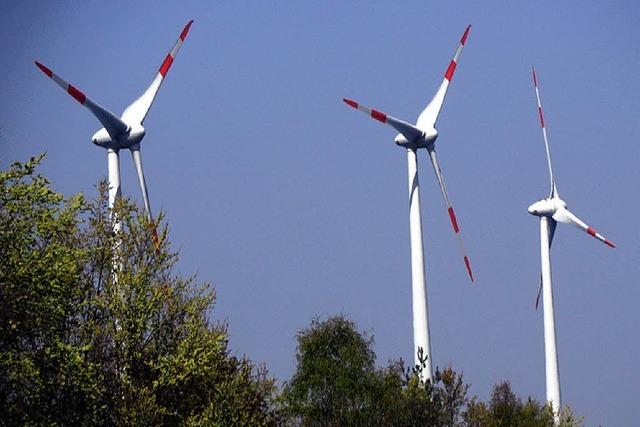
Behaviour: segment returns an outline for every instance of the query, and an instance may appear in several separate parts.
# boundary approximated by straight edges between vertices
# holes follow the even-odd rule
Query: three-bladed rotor
[[[559,197],[556,183],[553,171],[544,115],[543,109],[541,103],[537,76],[534,68],[532,68],[532,73],[537,102],[538,113],[544,141],[550,181],[550,193],[549,197],[536,202],[529,206],[528,211],[531,215],[542,217],[547,217],[555,232],[555,223],[559,222],[572,225],[586,232],[593,237],[601,241],[611,247],[616,247],[613,243],[597,232],[592,228],[567,209],[567,203]],[[553,232],[550,233],[549,246],[553,238]]]
[[[70,84],[42,64],[36,61],[36,66],[77,101],[84,106],[99,120],[103,127],[93,134],[91,141],[95,144],[108,150],[109,164],[109,205],[112,209],[116,198],[120,192],[119,164],[119,149],[130,149],[135,167],[143,197],[146,214],[153,227],[152,232],[154,243],[158,245],[158,238],[151,211],[146,182],[143,171],[140,144],[145,135],[143,123],[167,73],[188,33],[193,21],[189,21],[184,27],[172,49],[165,58],[151,84],[141,96],[126,108],[120,118],[96,102],[76,87]]]
[[[464,246],[457,218],[446,189],[443,175],[436,156],[435,143],[438,133],[435,127],[440,112],[449,86],[455,72],[460,55],[468,37],[471,27],[469,24],[464,32],[454,55],[444,75],[442,82],[432,99],[418,117],[415,125],[359,103],[351,99],[343,98],[345,103],[378,121],[392,127],[399,132],[394,141],[398,145],[406,148],[415,150],[422,148],[427,150],[444,199],[453,230],[457,237],[465,266],[470,279],[473,283],[474,279],[468,255]]]

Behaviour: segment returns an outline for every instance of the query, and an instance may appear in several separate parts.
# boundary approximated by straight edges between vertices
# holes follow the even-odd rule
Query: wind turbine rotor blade
[[[540,282],[538,291],[535,303],[535,308],[537,311],[539,304],[539,302],[542,291],[543,282],[542,273],[540,276]]]
[[[410,142],[422,136],[423,132],[413,125],[400,119],[395,118],[377,110],[368,107],[350,99],[343,98],[343,100],[347,105],[364,113],[374,119],[382,123],[389,125],[405,136],[406,139]]]
[[[173,47],[162,63],[155,77],[150,85],[140,97],[126,108],[122,115],[124,121],[142,123],[147,115],[150,108],[153,103],[156,96],[166,75],[186,38],[193,21],[193,19],[186,24]]]
[[[136,170],[139,183],[143,197],[144,205],[146,214],[151,221],[151,217],[152,218],[150,206],[147,187],[144,175],[141,157],[140,145],[136,144],[130,148],[131,153]]]
[[[123,121],[108,110],[94,101],[77,88],[67,82],[48,68],[39,62],[35,61],[36,66],[46,75],[50,78],[78,102],[89,110],[97,118],[107,131],[114,142],[123,134],[129,130],[129,126]]]
[[[463,241],[455,213],[448,196],[440,166],[436,156],[435,150],[432,146],[427,149],[429,153],[433,168],[439,183],[452,226],[453,230],[457,237],[459,243],[459,247],[463,257],[464,263],[471,281],[474,282],[474,278],[469,259]]]
[[[468,25],[460,40],[459,44],[453,57],[446,71],[442,82],[436,93],[425,109],[419,114],[417,121],[417,127],[421,129],[434,127],[439,115],[450,83],[452,79],[458,63],[460,56],[469,34],[472,25]]]
[[[557,190],[553,173],[551,159],[550,151],[546,129],[543,110],[541,103],[539,92],[537,76],[534,67],[532,67],[532,73],[537,102],[538,111],[540,123],[542,130],[546,153],[549,172],[550,184],[550,197],[557,195]]]
[[[591,236],[599,240],[609,246],[615,248],[615,244],[607,239],[596,231],[596,230],[589,226],[576,216],[567,209],[566,208],[562,208],[557,210],[554,214],[552,218],[556,221],[563,223],[572,225],[586,232]]]
[[[130,149],[137,174],[139,183],[143,197],[145,211],[150,224],[152,235],[153,244],[158,248],[159,240],[155,223],[151,211],[147,187],[143,170],[140,147],[140,144],[136,144],[130,148]]]
[[[548,230],[548,236],[549,250],[551,250],[552,243],[556,228],[557,222],[552,218],[548,218],[547,223],[548,227],[547,232]],[[542,272],[540,278],[540,283],[535,305],[537,311],[542,290]]]
[[[557,225],[557,221],[552,218],[549,218],[547,222],[548,222],[549,249],[550,248],[551,250],[552,243]]]

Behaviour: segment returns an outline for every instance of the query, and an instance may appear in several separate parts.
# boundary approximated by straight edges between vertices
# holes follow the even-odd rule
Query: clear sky
[[[295,366],[295,333],[317,315],[343,313],[374,334],[380,365],[397,356],[412,361],[411,305],[406,154],[393,144],[394,131],[344,106],[340,97],[347,96],[412,122],[433,95],[467,23],[473,26],[439,120],[438,155],[478,281],[470,285],[426,153],[420,152],[425,254],[434,365],[462,370],[474,393],[485,399],[493,382],[508,378],[517,392],[545,399],[542,311],[534,311],[539,269],[539,220],[527,214],[527,205],[548,194],[548,179],[530,72],[537,66],[559,192],[575,213],[619,246],[614,250],[568,226],[559,225],[552,254],[562,397],[591,425],[631,425],[637,421],[637,393],[640,383],[637,303],[640,299],[639,154],[640,2],[628,1],[505,2],[260,2],[120,2],[6,2],[0,15],[3,78],[0,82],[0,166],[47,151],[43,171],[61,192],[95,194],[94,186],[107,173],[106,152],[89,142],[99,123],[32,65],[36,58],[117,114],[146,88],[186,21],[196,20],[147,119],[142,151],[153,212],[164,211],[171,227],[171,239],[181,254],[180,271],[214,283],[219,298],[212,317],[229,322],[232,350],[265,364],[280,381],[289,378]],[[121,153],[123,194],[142,201],[130,155]]]

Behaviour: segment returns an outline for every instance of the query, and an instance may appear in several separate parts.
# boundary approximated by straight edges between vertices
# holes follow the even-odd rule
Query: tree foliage
[[[476,397],[468,397],[469,385],[464,382],[462,374],[458,374],[450,367],[436,370],[431,380],[423,381],[420,375],[426,361],[407,369],[402,360],[390,361],[384,368],[376,368],[372,334],[359,332],[354,323],[339,314],[322,321],[318,318],[313,319],[310,325],[297,333],[297,368],[291,379],[285,383],[278,401],[283,423],[288,425],[311,426],[462,426],[487,427],[510,426],[553,426],[553,415],[548,406],[539,403],[530,397],[524,402],[512,392],[508,382],[495,385],[489,402],[482,402]],[[579,425],[568,407],[563,412],[561,426]]]
[[[490,399],[486,402],[481,402],[475,397],[468,402],[464,416],[465,424],[471,427],[541,427],[554,426],[554,415],[549,405],[544,405],[529,396],[526,400],[521,399],[512,390],[508,380],[494,385]],[[581,425],[582,421],[573,415],[571,408],[567,406],[563,409],[559,422],[559,427],[567,427]]]
[[[101,183],[97,200],[87,201],[80,195],[66,199],[51,189],[49,181],[34,172],[42,157],[23,163],[16,163],[0,174],[0,412],[3,423],[15,425],[33,424],[72,425],[267,425],[275,422],[269,406],[274,383],[248,360],[230,355],[226,327],[207,320],[216,298],[211,287],[173,273],[178,256],[170,250],[165,225],[158,248],[152,242],[150,224],[133,204],[120,199],[113,210],[122,225],[122,232],[114,233],[107,204],[106,183]]]
[[[370,392],[375,386],[374,366],[375,355],[372,349],[372,339],[365,334],[360,334],[351,322],[341,316],[336,316],[322,322],[316,317],[308,328],[298,333],[297,370],[290,382],[286,384],[282,396],[285,405],[283,412],[294,419],[298,419],[305,425],[332,425],[365,424],[371,417],[371,410],[374,404]]]
[[[401,360],[390,362],[387,367],[380,369],[375,368],[375,354],[372,348],[374,339],[368,334],[359,332],[353,323],[341,315],[330,317],[323,321],[315,317],[309,327],[298,332],[297,370],[289,382],[285,383],[279,402],[281,413],[288,424],[308,426],[351,426],[378,425],[382,426],[423,425],[433,426],[452,425],[460,419],[461,409],[466,400],[468,386],[462,381],[462,377],[449,368],[437,371],[432,382],[421,382],[419,373],[422,367],[406,368]]]

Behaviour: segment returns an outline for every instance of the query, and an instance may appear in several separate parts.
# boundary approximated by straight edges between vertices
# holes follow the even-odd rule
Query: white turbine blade
[[[114,142],[123,134],[129,130],[129,126],[122,120],[87,96],[77,88],[67,82],[48,68],[39,62],[35,61],[36,66],[78,102],[92,112],[94,116],[98,119],[107,131]]]
[[[417,121],[417,128],[424,129],[433,128],[437,120],[443,104],[448,87],[451,81],[458,63],[460,55],[467,39],[471,26],[469,25],[461,37],[459,45],[446,71],[442,82],[436,93],[428,105],[419,115]]]
[[[547,222],[548,222],[548,231],[549,247],[551,250],[552,243],[556,228],[557,224],[556,220],[552,219],[554,218],[549,218]]]
[[[541,103],[539,92],[537,76],[534,67],[532,67],[532,71],[534,86],[536,94],[539,117],[542,130],[546,153],[549,172],[550,184],[551,189],[550,192],[550,197],[557,195],[557,190],[555,180],[553,173],[551,159],[550,151],[546,129],[544,118],[543,109]]]
[[[551,247],[556,228],[557,224],[557,222],[552,218],[548,218],[547,222],[548,226],[548,235],[549,249],[550,251]],[[537,309],[539,304],[539,300],[541,295],[542,289],[542,272],[540,278],[540,283],[535,305],[536,311]]]
[[[158,246],[158,237],[155,223],[152,216],[146,183],[143,170],[140,147],[140,144],[136,144],[130,148],[130,149],[137,174],[143,198],[145,210],[148,220],[149,220],[152,234],[152,238],[155,245]]]
[[[381,112],[358,103],[354,100],[343,98],[343,101],[348,105],[368,115],[374,119],[389,125],[405,136],[408,141],[411,142],[423,135],[423,132],[413,125],[402,120],[393,117]]]
[[[443,176],[433,146],[427,147],[433,167],[435,173],[443,196],[454,232],[458,239],[459,245],[468,274],[472,282],[474,282],[474,277],[472,272],[470,263],[463,241],[455,213],[448,196],[445,185]]]
[[[162,83],[187,35],[193,21],[193,19],[186,24],[172,49],[166,57],[160,67],[157,74],[148,88],[139,98],[126,108],[122,115],[123,120],[130,122],[142,123],[147,115],[150,108],[160,88]]]
[[[537,311],[539,304],[539,302],[542,290],[543,281],[542,274],[540,276],[540,282],[538,291],[535,303],[535,308]]]
[[[145,211],[150,221],[152,218],[147,187],[144,175],[141,157],[140,144],[136,144],[130,148],[132,155],[133,160],[136,170],[143,198],[144,203]]]
[[[615,245],[610,241],[600,234],[596,232],[596,230],[589,226],[572,213],[566,208],[559,208],[554,214],[552,218],[557,221],[563,223],[572,225],[586,232],[593,237],[601,241],[610,247],[615,248]]]

